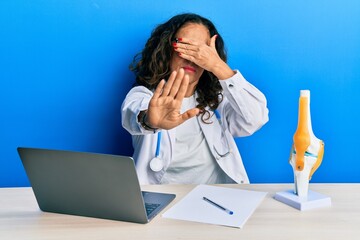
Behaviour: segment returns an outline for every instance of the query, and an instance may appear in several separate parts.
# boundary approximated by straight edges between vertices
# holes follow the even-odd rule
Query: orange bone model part
[[[322,141],[320,141],[320,148],[318,152],[318,156],[316,161],[314,165],[311,170],[309,177],[309,181],[310,180],[315,171],[316,171],[321,164],[324,154],[324,142]]]
[[[296,131],[293,137],[294,145],[296,152],[296,170],[301,171],[304,169],[304,159],[305,153],[308,148],[310,145],[310,136],[308,126],[308,120],[309,116],[308,109],[308,99],[309,98],[301,96],[299,100],[299,107],[298,126]]]

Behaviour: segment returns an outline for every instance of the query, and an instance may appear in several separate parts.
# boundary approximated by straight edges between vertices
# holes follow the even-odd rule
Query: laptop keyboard
[[[160,206],[160,204],[150,203],[145,203],[145,207],[147,214],[148,215],[152,213],[156,208]]]

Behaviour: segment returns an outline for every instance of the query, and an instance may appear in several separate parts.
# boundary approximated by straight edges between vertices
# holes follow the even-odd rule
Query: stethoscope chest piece
[[[164,166],[162,159],[161,159],[158,157],[154,157],[150,162],[150,169],[155,172],[158,172],[162,170],[163,168],[163,164]]]
[[[162,137],[161,131],[159,131],[157,137],[157,144],[156,148],[155,157],[152,159],[151,160],[149,164],[151,170],[155,172],[158,172],[162,170],[164,166],[164,164],[163,160],[159,157],[160,153],[161,135]]]

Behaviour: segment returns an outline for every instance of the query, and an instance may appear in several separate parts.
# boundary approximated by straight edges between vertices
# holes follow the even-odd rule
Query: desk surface
[[[275,192],[291,189],[293,185],[287,184],[253,184],[249,185],[225,185],[228,187],[269,192],[267,196],[242,229],[162,218],[160,214],[148,224],[139,224],[59,214],[40,212],[31,188],[0,188],[0,239],[87,239],[125,239],[140,240],[152,239],[156,240],[185,239],[277,239],[299,239],[303,240],[312,239],[324,239],[328,240],[335,239],[359,239],[360,233],[360,184],[311,184],[311,190],[330,196],[332,200],[332,207],[301,212],[273,199]],[[187,194],[195,186],[191,185],[152,185],[150,186],[142,186],[143,190],[176,193],[177,197],[163,212]]]

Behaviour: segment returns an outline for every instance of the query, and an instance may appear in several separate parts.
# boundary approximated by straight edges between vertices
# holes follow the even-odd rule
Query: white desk
[[[293,188],[290,184],[258,184],[254,185],[225,185],[229,187],[234,187],[242,189],[265,191],[269,193],[265,199],[245,225],[243,229],[232,228],[220,226],[162,218],[160,215],[147,224],[140,224],[66,215],[40,212],[31,188],[0,188],[0,240],[15,239],[84,239],[88,240],[95,239],[122,239],[140,240],[152,239],[156,240],[189,239],[229,239],[233,240],[238,239],[252,240],[257,239],[273,239],[280,240],[299,239],[303,240],[312,239],[341,240],[360,239],[360,184],[311,184],[310,189],[332,197],[332,207],[302,212],[281,203],[273,199],[275,192]],[[143,190],[177,193],[177,197],[170,206],[187,194],[195,186],[189,185],[155,185],[151,186],[143,186]]]

